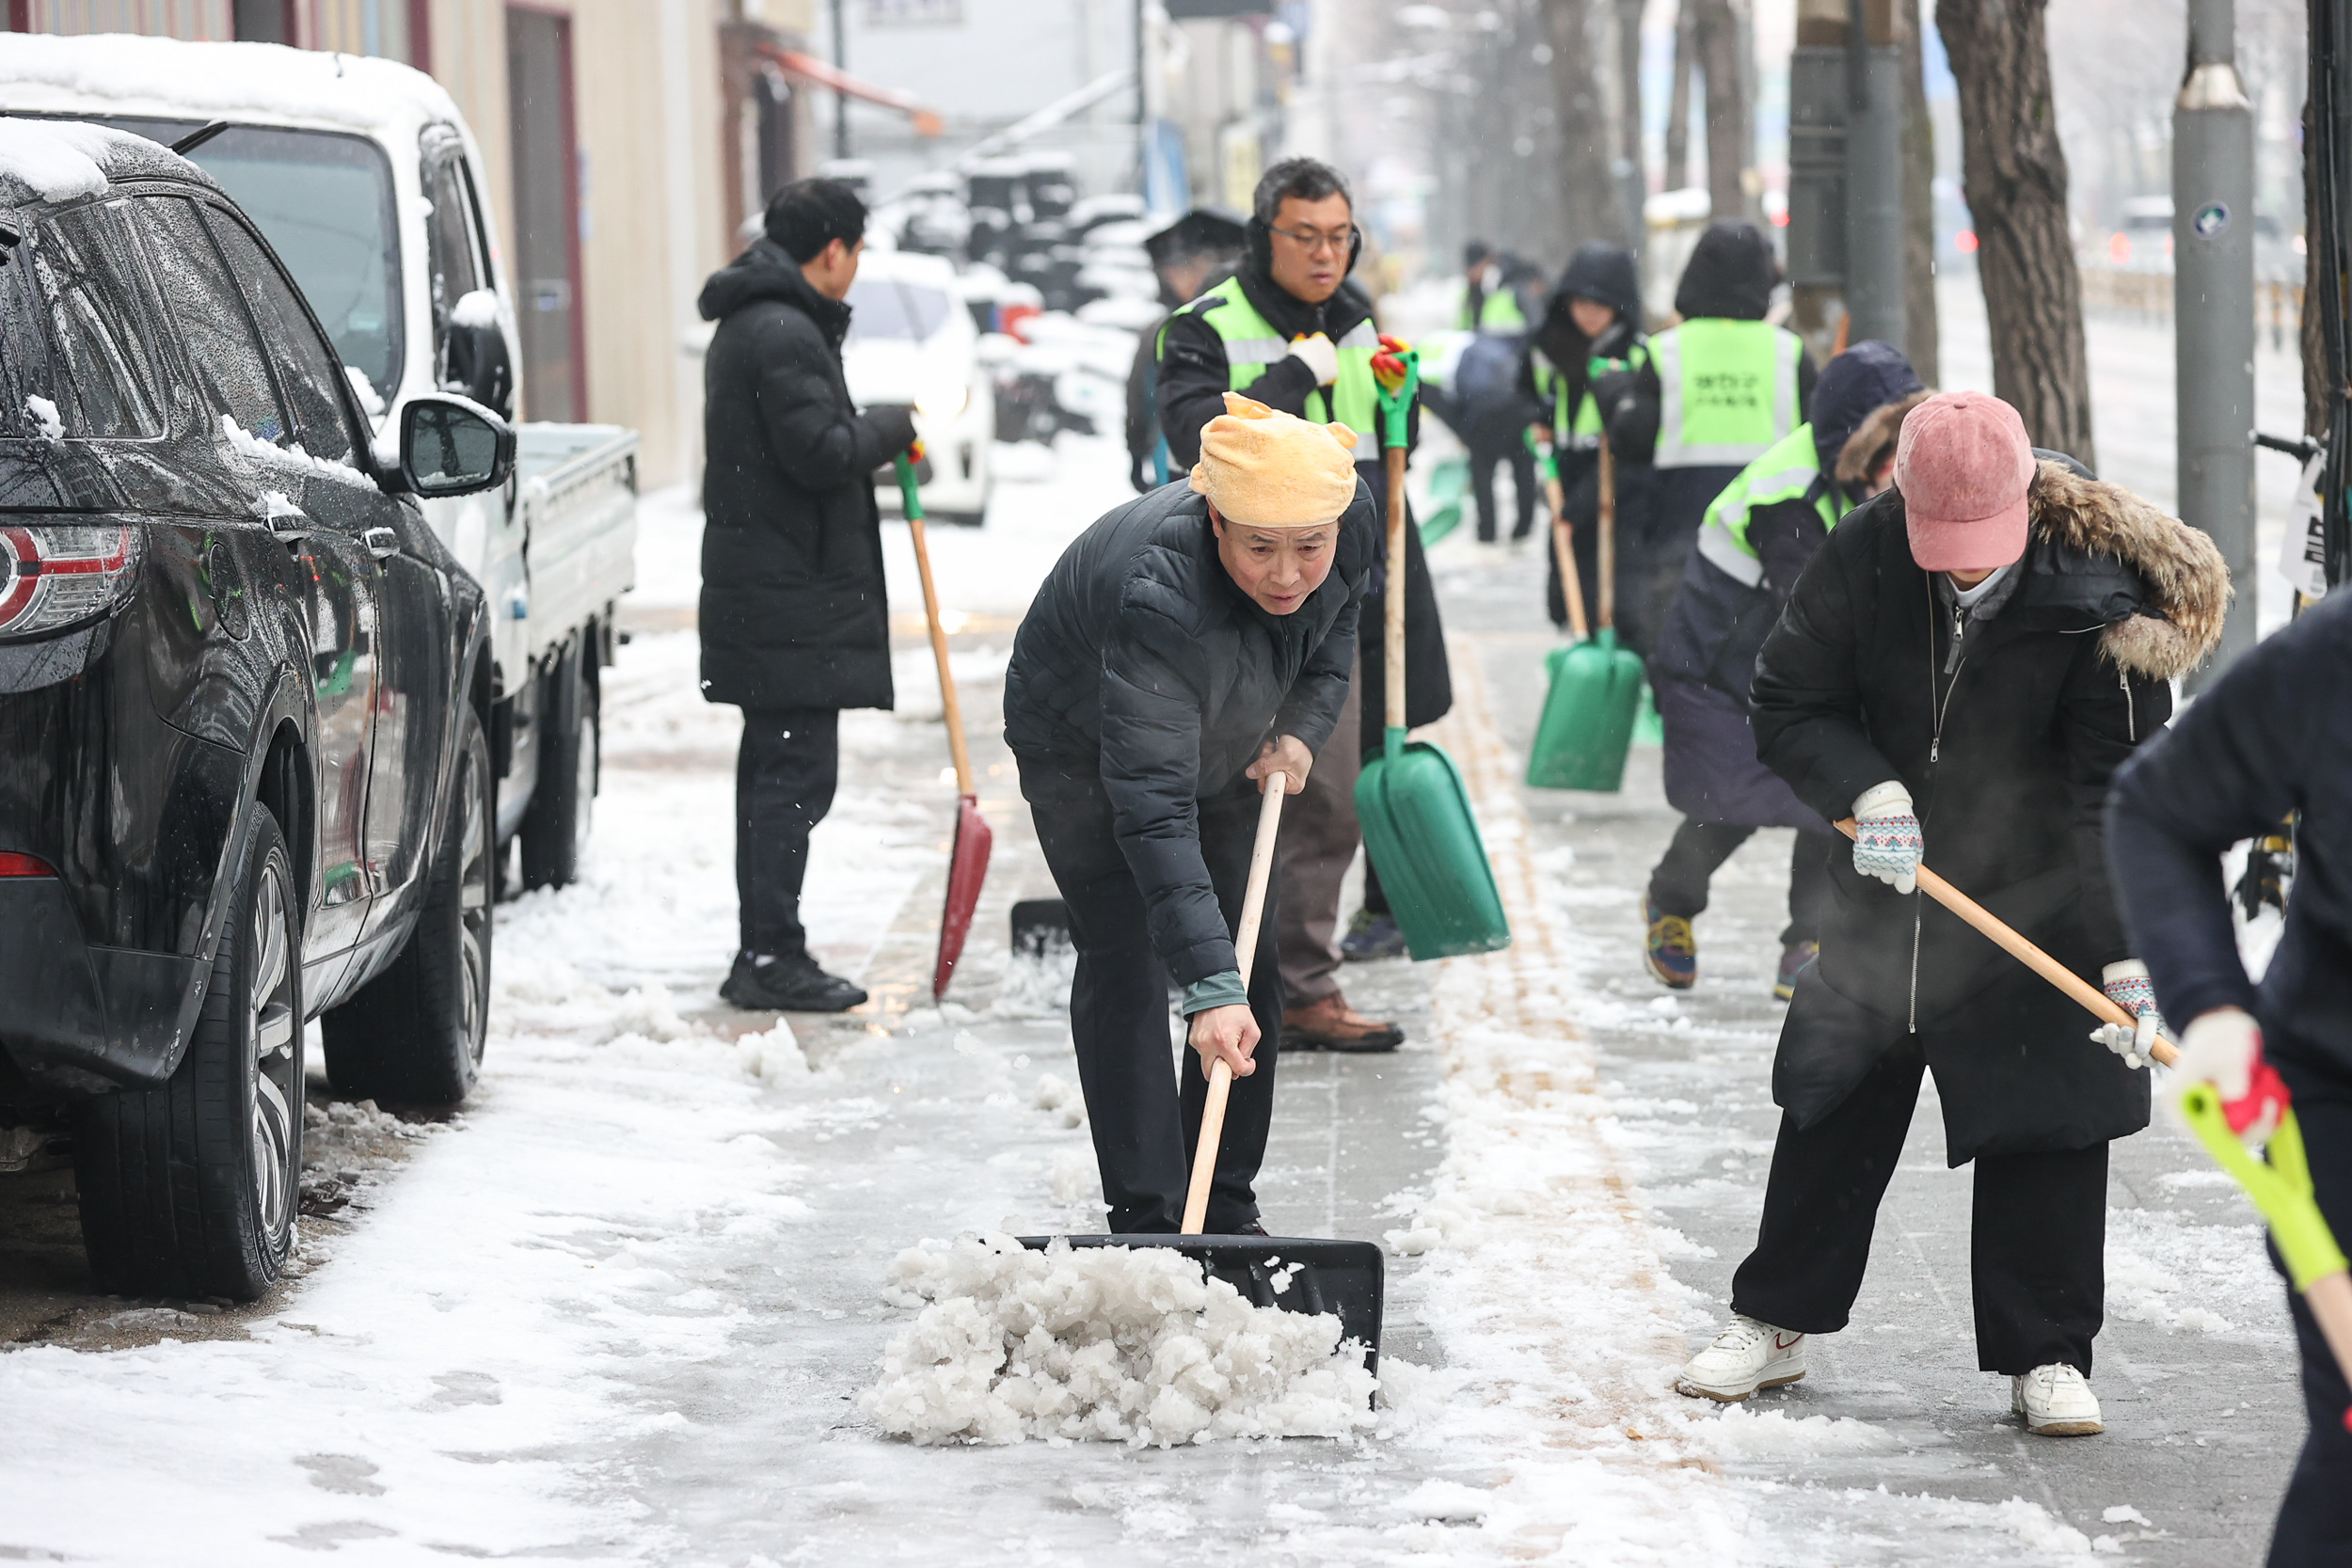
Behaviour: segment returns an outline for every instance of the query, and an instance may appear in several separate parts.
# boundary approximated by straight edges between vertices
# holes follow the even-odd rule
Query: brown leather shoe
[[[1384,1053],[1395,1050],[1406,1037],[1398,1024],[1371,1020],[1356,1012],[1342,995],[1336,994],[1316,1002],[1284,1010],[1282,1045],[1285,1050],[1318,1050],[1361,1053]]]

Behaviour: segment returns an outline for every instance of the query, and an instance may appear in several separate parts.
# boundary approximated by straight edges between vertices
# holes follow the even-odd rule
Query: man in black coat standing
[[[866,220],[865,205],[846,183],[809,179],[779,190],[766,212],[766,235],[707,282],[698,308],[718,325],[707,356],[701,674],[705,699],[743,708],[736,804],[740,944],[722,997],[749,1009],[838,1012],[866,1000],[862,989],[822,971],[808,952],[799,910],[812,829],[829,811],[837,779],[839,709],[893,706],[885,589],[873,472],[914,441],[912,410],[896,406],[858,412],[848,393],[841,356]]]
[[[1232,933],[1244,895],[1263,781],[1279,770],[1297,790],[1343,711],[1364,591],[1382,546],[1371,498],[1349,460],[1353,433],[1299,420],[1236,395],[1202,434],[1190,484],[1170,484],[1111,511],[1073,542],[1047,578],[1017,633],[1005,688],[1006,732],[1047,863],[1067,904],[1077,961],[1071,995],[1072,1033],[1113,1233],[1178,1231],[1213,1059],[1225,1058],[1235,1074],[1205,1221],[1210,1233],[1262,1233],[1253,1185],[1270,1123],[1284,990],[1275,952],[1281,872],[1276,872],[1247,990],[1241,981]],[[1200,1069],[1171,1073],[1168,994],[1172,976]]]
[[[1876,1209],[1902,1150],[1924,1070],[1935,1073],[1950,1164],[1975,1163],[1972,1275],[1979,1367],[2010,1377],[2011,1407],[2030,1433],[2061,1436],[2103,1430],[2087,1379],[2103,1310],[2107,1142],[2145,1127],[2150,1099],[2136,1030],[2088,1039],[2079,1006],[1915,889],[1920,859],[2135,1015],[2155,1006],[2108,893],[2101,829],[2105,786],[2118,766],[2170,715],[2170,686],[2217,642],[2228,590],[2226,568],[2206,536],[2062,461],[2037,461],[2014,409],[1980,393],[1942,393],[1910,413],[1898,442],[1893,489],[1849,514],[1813,557],[1760,655],[1753,689],[1758,754],[1822,818],[1857,820],[1851,854],[1834,857],[1819,960],[1798,980],[1774,1062],[1773,1096],[1783,1112],[1756,1247],[1734,1275],[1731,1324],[1683,1369],[1681,1391],[1728,1401],[1804,1376],[1804,1337],[1843,1329],[1866,1269]]]
[[[2262,1069],[2267,1060],[2291,1095],[2319,1209],[2339,1242],[2352,1238],[2352,886],[2345,878],[2352,852],[2352,594],[2341,589],[2248,654],[2120,773],[2108,809],[2108,855],[2126,917],[2167,1016],[2185,1022],[2175,1084],[2215,1083],[2233,1126],[2253,1139],[2270,1127]],[[2352,1561],[2352,1437],[2343,1422],[2352,1391],[2301,1295],[2286,1291],[2298,1339],[2309,1431],[2276,1524],[2267,1561],[2271,1568],[2317,1568]],[[2296,864],[2280,939],[2258,988],[2242,964],[2218,863],[2234,843],[2272,833],[2294,812]]]

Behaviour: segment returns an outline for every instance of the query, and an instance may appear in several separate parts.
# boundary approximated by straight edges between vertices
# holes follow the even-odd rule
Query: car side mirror
[[[453,323],[445,339],[447,364],[445,385],[506,418],[511,418],[514,383],[512,365],[505,335],[496,320],[469,324]]]
[[[469,399],[451,394],[421,394],[402,406],[400,432],[400,476],[409,491],[422,499],[457,497],[503,486],[513,469],[516,442],[513,428],[495,412]]]

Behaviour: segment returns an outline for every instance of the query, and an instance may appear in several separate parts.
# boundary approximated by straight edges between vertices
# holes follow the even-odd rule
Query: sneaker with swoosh
[[[1737,1313],[1710,1344],[1690,1359],[1677,1380],[1677,1392],[1732,1403],[1745,1400],[1758,1390],[1793,1383],[1805,1377],[1804,1350],[1805,1335],[1786,1330]]]

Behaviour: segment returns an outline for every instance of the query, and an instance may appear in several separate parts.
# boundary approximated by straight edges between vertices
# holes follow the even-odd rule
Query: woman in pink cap
[[[2014,409],[1982,393],[1945,393],[1912,411],[1899,439],[1893,489],[1847,516],[1807,567],[1760,655],[1754,689],[1758,755],[1816,812],[1859,826],[1851,857],[1835,857],[1820,960],[1799,982],[1779,1040],[1772,1086],[1783,1115],[1756,1247],[1734,1275],[1731,1323],[1684,1368],[1681,1391],[1728,1401],[1804,1376],[1804,1338],[1843,1329],[1864,1275],[1876,1209],[1902,1149],[1924,1070],[1935,1074],[1950,1164],[1976,1162],[1972,1257],[1979,1367],[2011,1378],[2011,1407],[2030,1432],[2058,1436],[2103,1430],[2087,1377],[2102,1316],[2107,1143],[2147,1125],[2151,1095],[2141,1067],[2157,1020],[2145,968],[2134,960],[2106,881],[2100,811],[2110,774],[2170,717],[2170,683],[2217,644],[2229,594],[2226,567],[2206,537],[2056,453],[2036,453]],[[1940,873],[2139,1017],[2139,1028],[2087,1032],[2081,1008],[1915,888],[1923,853]]]

